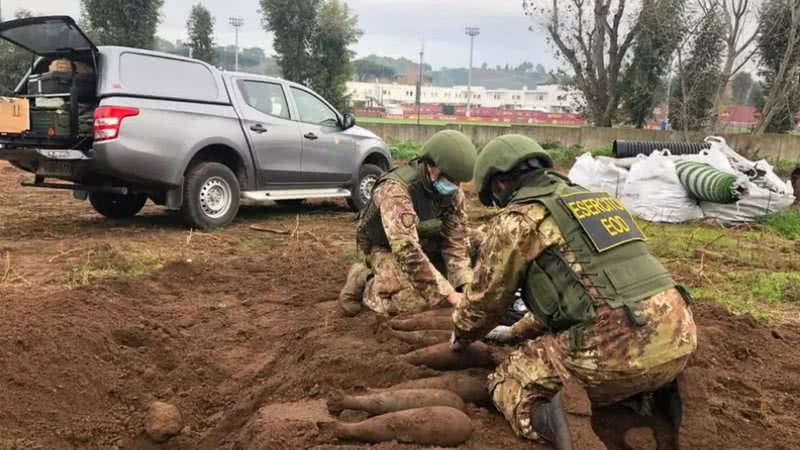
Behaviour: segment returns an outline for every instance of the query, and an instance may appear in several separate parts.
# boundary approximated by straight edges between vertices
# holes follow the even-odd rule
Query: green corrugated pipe
[[[720,171],[704,163],[685,161],[678,161],[676,165],[677,174],[680,181],[693,198],[703,201],[726,204],[737,202],[746,190],[746,183],[741,182],[735,175]]]

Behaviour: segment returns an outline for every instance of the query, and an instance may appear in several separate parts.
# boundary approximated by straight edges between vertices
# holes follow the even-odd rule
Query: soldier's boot
[[[347,316],[351,317],[356,315],[362,310],[362,300],[367,280],[371,272],[363,263],[356,263],[350,268],[346,282],[339,295],[339,306],[342,312]]]
[[[549,401],[541,401],[534,404],[531,409],[532,427],[541,438],[555,445],[558,450],[606,450],[607,448],[592,430],[591,419],[592,413],[590,400],[585,389],[575,382],[569,382]]]

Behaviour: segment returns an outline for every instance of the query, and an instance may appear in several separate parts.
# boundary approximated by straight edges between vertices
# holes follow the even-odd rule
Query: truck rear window
[[[214,102],[219,100],[219,87],[211,71],[204,65],[192,62],[162,57],[131,53],[123,53],[120,58],[120,78],[126,90],[140,95]]]

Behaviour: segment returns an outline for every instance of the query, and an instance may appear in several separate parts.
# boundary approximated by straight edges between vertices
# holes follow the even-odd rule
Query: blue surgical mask
[[[442,177],[439,177],[433,184],[434,189],[441,195],[445,197],[449,197],[453,195],[458,191],[459,186]]]

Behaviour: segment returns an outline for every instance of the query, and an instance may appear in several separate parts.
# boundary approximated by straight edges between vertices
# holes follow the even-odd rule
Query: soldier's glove
[[[449,344],[451,351],[458,353],[462,351],[468,347],[470,343],[466,341],[457,338],[457,337],[454,331],[451,335]]]
[[[517,339],[513,335],[511,326],[506,326],[500,325],[495,328],[488,333],[485,337],[488,341],[489,340],[501,343],[509,343]]]

